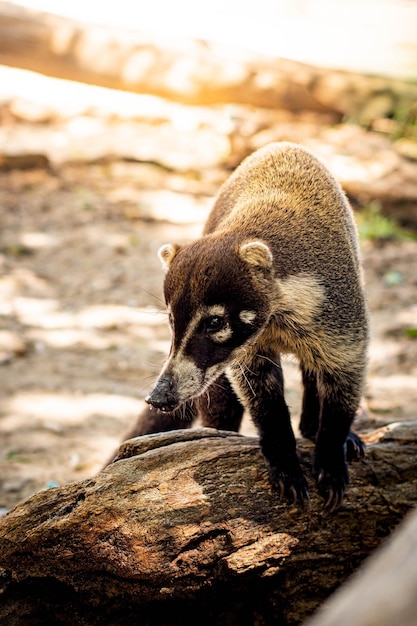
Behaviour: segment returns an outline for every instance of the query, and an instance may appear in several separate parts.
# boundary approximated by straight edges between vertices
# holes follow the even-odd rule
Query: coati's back
[[[270,144],[254,153],[243,161],[221,188],[205,226],[204,234],[231,230],[250,237],[257,237],[269,243],[280,266],[275,269],[283,275],[300,271],[309,271],[312,260],[311,253],[319,254],[333,272],[335,262],[340,266],[340,254],[349,264],[349,271],[360,272],[356,228],[351,209],[339,184],[321,162],[306,149],[296,144],[284,142]],[[317,269],[317,259],[313,259],[313,269]]]

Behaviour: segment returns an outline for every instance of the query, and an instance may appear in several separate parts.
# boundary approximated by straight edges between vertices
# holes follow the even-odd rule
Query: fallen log
[[[304,626],[384,626],[396,624],[403,626],[412,626],[416,625],[417,607],[417,512],[415,509],[398,528],[388,542],[376,551],[350,580],[336,592]]]
[[[31,70],[47,75],[111,88],[155,95],[186,104],[236,103],[294,111],[336,112],[340,115],[366,123],[375,118],[391,116],[396,110],[410,108],[417,99],[417,86],[411,82],[311,66],[307,64],[280,58],[273,58],[208,41],[152,34],[111,27],[86,25],[69,19],[17,6],[0,0],[0,63]]]
[[[139,437],[123,443],[115,461],[93,478],[38,493],[9,512],[0,522],[0,568],[4,568],[0,584],[0,622],[9,624],[36,623],[37,616],[48,616],[49,623],[70,624],[125,624],[130,619],[141,625],[270,623],[281,625],[301,624],[397,525],[417,500],[416,480],[417,422],[394,424],[370,434],[367,457],[351,467],[351,481],[344,504],[334,515],[324,511],[311,476],[312,443],[300,442],[301,460],[310,482],[311,506],[305,511],[280,501],[271,490],[256,438],[210,429],[181,430]]]

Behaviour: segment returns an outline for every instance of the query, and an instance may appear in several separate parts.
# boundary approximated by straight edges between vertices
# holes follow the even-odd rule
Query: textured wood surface
[[[387,426],[371,435],[366,459],[351,466],[351,481],[343,507],[333,515],[325,512],[310,476],[312,446],[304,442],[299,447],[311,490],[311,507],[304,511],[279,501],[269,484],[256,439],[210,429],[183,430],[141,437],[122,444],[118,459],[92,479],[41,492],[16,507],[0,522],[0,567],[4,568],[0,616],[18,624],[23,612],[33,617],[45,610],[59,623],[121,623],[139,611],[141,624],[182,624],[198,622],[238,624],[237,615],[246,614],[249,623],[264,623],[268,614],[278,624],[300,624],[346,578],[400,521],[417,500],[415,459],[417,442],[417,422]],[[72,622],[65,621],[75,601],[80,621],[71,613]]]

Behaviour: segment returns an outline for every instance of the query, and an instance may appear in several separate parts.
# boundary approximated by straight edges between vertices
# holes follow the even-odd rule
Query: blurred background
[[[134,423],[169,348],[169,334],[162,296],[163,275],[155,252],[166,241],[186,242],[198,236],[219,186],[247,154],[271,141],[290,140],[306,145],[325,161],[342,184],[357,214],[372,319],[372,338],[367,396],[368,413],[358,422],[363,431],[417,416],[417,389],[417,2],[294,0],[259,0],[255,3],[212,0],[207,6],[185,0],[155,0],[151,3],[119,1],[97,3],[31,0],[0,3],[0,510],[4,510],[41,489],[92,476],[102,466]],[[285,364],[287,396],[296,424],[300,408],[300,381],[296,363],[289,358]],[[255,434],[250,421],[246,419],[243,432]]]

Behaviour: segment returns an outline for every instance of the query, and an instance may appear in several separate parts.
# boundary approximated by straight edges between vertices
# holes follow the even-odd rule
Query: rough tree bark
[[[60,17],[19,7],[0,0],[0,63],[30,69],[47,75],[141,93],[153,94],[188,104],[207,104],[233,102],[293,111],[330,111],[364,121],[374,117],[391,115],[399,106],[410,106],[417,98],[417,85],[407,82],[319,68],[283,59],[273,59],[207,41],[153,35],[113,28],[85,25]]]
[[[41,492],[16,507],[0,522],[0,568],[4,568],[0,601],[0,622],[12,625],[45,623],[64,624],[124,624],[131,620],[140,625],[233,624],[269,624],[286,625],[302,623],[335,588],[339,586],[398,523],[417,500],[416,478],[417,421],[388,426],[369,435],[367,457],[351,467],[351,483],[343,507],[333,515],[324,511],[313,481],[310,481],[311,507],[304,511],[280,501],[271,490],[256,439],[209,429],[182,430],[140,437],[122,444],[117,460],[92,479]],[[307,476],[311,476],[312,444],[300,442],[300,453]]]
[[[305,626],[377,626],[415,626],[417,619],[417,510],[414,510],[394,533],[392,538],[372,555],[346,585],[342,586]]]

